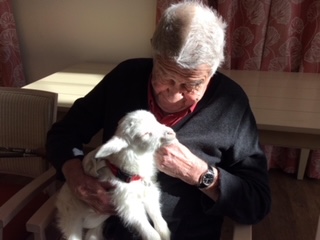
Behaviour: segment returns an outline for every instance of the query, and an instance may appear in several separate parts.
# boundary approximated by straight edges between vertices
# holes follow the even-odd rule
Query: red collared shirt
[[[149,107],[150,111],[154,114],[157,120],[161,123],[167,126],[171,127],[177,123],[184,118],[184,117],[193,112],[197,104],[197,103],[194,104],[190,107],[182,111],[175,113],[165,114],[162,110],[157,104],[154,97],[151,82],[151,78],[150,76],[148,91],[148,97]]]

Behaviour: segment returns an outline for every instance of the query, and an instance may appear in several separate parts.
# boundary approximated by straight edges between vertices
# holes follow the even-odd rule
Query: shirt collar
[[[182,119],[189,114],[193,112],[196,107],[197,103],[194,104],[190,107],[186,109],[176,113],[165,114],[162,110],[157,104],[154,97],[153,92],[151,81],[151,77],[150,75],[148,86],[148,98],[149,108],[150,110],[155,116],[158,121],[163,124],[170,127],[176,124],[177,123]]]

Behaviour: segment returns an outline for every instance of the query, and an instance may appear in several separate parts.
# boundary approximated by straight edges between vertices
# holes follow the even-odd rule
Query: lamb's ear
[[[128,146],[127,142],[123,139],[116,136],[113,136],[112,138],[103,145],[102,146],[98,151],[95,156],[95,158],[105,158],[110,155],[118,152],[124,148],[128,147]]]

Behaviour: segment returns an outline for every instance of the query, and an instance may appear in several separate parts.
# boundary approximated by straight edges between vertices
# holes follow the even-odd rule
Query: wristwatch
[[[213,167],[208,164],[208,169],[200,176],[198,186],[196,186],[200,189],[204,189],[208,187],[213,183],[215,178],[215,174],[213,168]]]

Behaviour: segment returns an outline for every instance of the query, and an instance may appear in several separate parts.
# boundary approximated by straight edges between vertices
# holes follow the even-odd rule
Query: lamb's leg
[[[104,239],[103,234],[103,223],[98,226],[94,228],[89,229],[85,235],[85,240],[97,240]]]
[[[144,197],[144,200],[145,208],[148,214],[152,220],[155,228],[160,235],[161,236],[161,240],[170,240],[170,231],[166,222],[163,218],[162,216],[160,202],[160,192],[157,187],[153,186],[155,185],[151,185],[146,188],[148,188]]]
[[[143,205],[139,199],[138,199],[133,195],[128,197],[128,201],[125,201],[119,202],[120,209],[119,207],[118,211],[118,215],[121,217],[125,224],[131,226],[138,231],[138,232],[141,236],[143,240],[161,240],[161,238],[157,231],[152,227],[149,221],[147,216]]]
[[[64,216],[61,215],[57,218],[59,218],[59,225],[60,229],[62,232],[65,239],[70,240],[82,240],[82,229],[83,231],[82,224],[82,219],[80,218],[71,218],[68,216],[64,215]]]
[[[85,235],[85,240],[98,240],[103,239],[103,222],[110,216],[108,215],[103,215],[93,212],[88,214],[87,215],[84,220],[83,223],[84,228],[88,229],[87,233]]]
[[[81,208],[83,203],[73,197],[68,187],[65,183],[61,189],[58,195],[56,205],[58,211],[57,215],[58,223],[59,228],[63,234],[65,239],[72,240],[82,240],[83,219],[79,212],[81,212]]]

